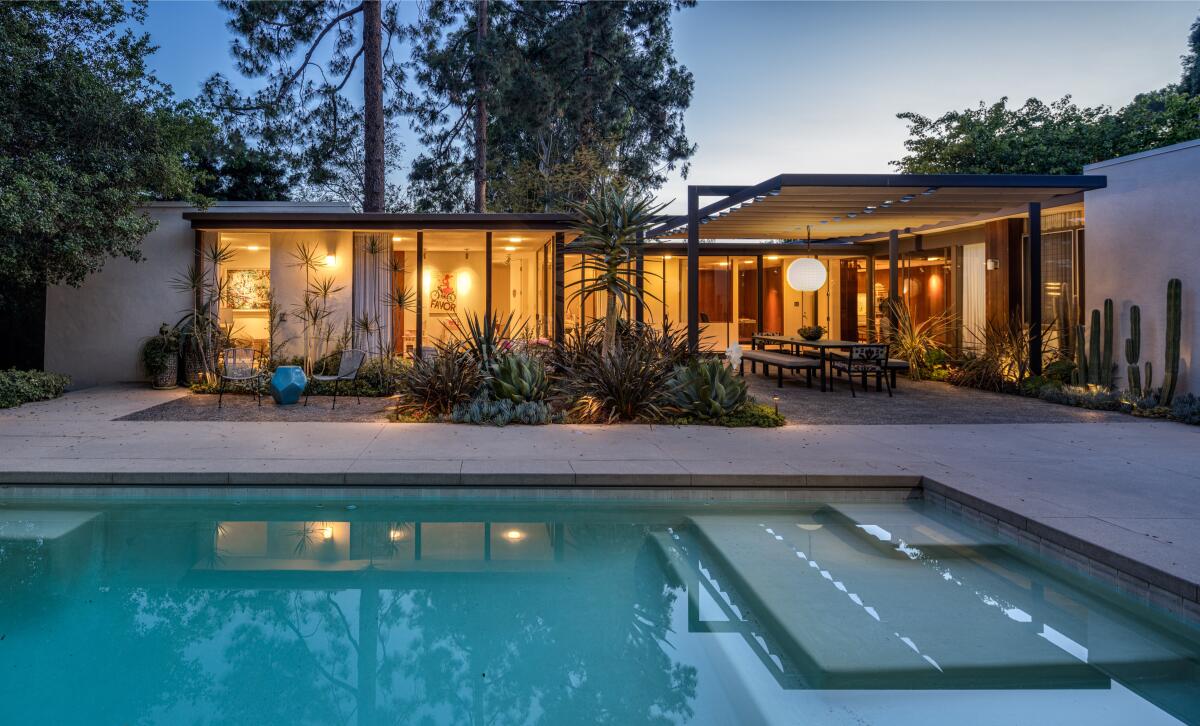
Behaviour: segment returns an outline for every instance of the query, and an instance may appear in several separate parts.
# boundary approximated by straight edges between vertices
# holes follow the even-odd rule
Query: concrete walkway
[[[1136,420],[1073,423],[918,425],[797,425],[772,430],[658,426],[566,426],[493,428],[431,424],[337,423],[142,422],[112,420],[182,394],[116,386],[74,392],[61,399],[0,412],[0,484],[229,484],[486,486],[837,487],[865,481],[884,486],[924,485],[928,497],[1033,541],[1034,546],[1064,548],[1091,559],[1081,565],[1116,583],[1123,574],[1138,580],[1129,587],[1158,587],[1171,606],[1195,609],[1200,589],[1200,434],[1200,427]]]

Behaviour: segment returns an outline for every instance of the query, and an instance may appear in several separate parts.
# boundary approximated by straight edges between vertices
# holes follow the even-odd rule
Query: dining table
[[[800,355],[802,350],[813,350],[817,352],[820,365],[820,387],[821,393],[832,389],[832,385],[828,384],[828,374],[830,360],[829,351],[848,350],[853,346],[860,345],[859,341],[821,339],[811,340],[798,336],[767,334],[757,334],[751,337],[751,349],[764,349],[765,345],[777,345],[790,347],[793,354]]]

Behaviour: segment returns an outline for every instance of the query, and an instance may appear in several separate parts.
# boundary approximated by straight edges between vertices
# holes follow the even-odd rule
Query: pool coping
[[[1091,578],[1142,604],[1166,612],[1190,624],[1200,626],[1200,584],[1059,529],[1047,523],[927,476],[911,474],[690,473],[639,471],[617,473],[561,471],[453,471],[448,467],[441,471],[407,472],[236,472],[76,471],[0,472],[0,496],[32,497],[49,495],[62,498],[95,493],[98,486],[115,499],[178,495],[184,499],[325,496],[337,498],[421,498],[488,499],[496,501],[530,498],[546,502],[601,499],[661,503],[672,502],[812,503],[825,500],[886,502],[920,498],[1069,571]]]

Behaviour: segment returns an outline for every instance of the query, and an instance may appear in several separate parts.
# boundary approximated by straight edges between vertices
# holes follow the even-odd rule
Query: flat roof
[[[412,213],[394,214],[386,213],[255,211],[236,212],[228,211],[198,212],[184,212],[183,218],[190,221],[193,229],[214,230],[259,230],[282,229],[335,230],[521,230],[567,231],[574,228],[576,221],[574,215],[558,213]]]
[[[700,195],[724,197],[699,209],[700,237],[706,240],[759,239],[837,241],[860,241],[895,230],[907,232],[996,213],[1033,202],[1046,203],[1064,195],[1072,195],[1107,186],[1103,175],[1006,175],[840,174],[783,174],[750,187],[696,186]],[[653,230],[650,235],[662,239],[687,239],[687,215],[678,215]]]

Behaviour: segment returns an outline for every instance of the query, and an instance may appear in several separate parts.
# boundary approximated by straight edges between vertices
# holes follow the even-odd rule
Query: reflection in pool
[[[1196,645],[1190,630],[1078,580],[1028,562],[991,537],[915,505],[846,505],[758,510],[742,507],[338,501],[85,501],[10,500],[0,507],[0,702],[10,723],[382,724],[403,723],[1013,723],[1032,722],[1147,723],[1200,720]]]

